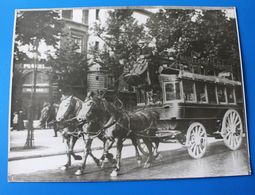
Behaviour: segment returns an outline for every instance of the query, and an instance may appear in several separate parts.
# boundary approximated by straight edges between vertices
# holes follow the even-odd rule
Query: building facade
[[[109,95],[115,95],[113,92],[115,81],[113,75],[109,71],[102,69],[100,65],[92,60],[90,62],[90,68],[87,75],[87,83],[88,91],[107,90]],[[107,47],[102,39],[93,33],[93,26],[98,25],[102,26],[106,25],[109,16],[108,12],[114,9],[89,9],[89,32],[88,47],[97,50],[101,50]],[[124,104],[125,108],[129,110],[133,110],[137,105],[136,90],[130,86],[122,80],[119,85],[119,90],[118,95]],[[143,9],[134,9],[133,16],[140,25],[145,24],[148,18],[153,14],[151,11]],[[91,58],[88,53],[88,58]]]
[[[88,52],[89,48],[93,47],[99,50],[106,46],[104,42],[98,37],[93,34],[91,30],[94,24],[99,23],[104,24],[107,20],[109,9],[67,9],[63,10],[59,10],[60,18],[64,22],[63,35],[60,39],[59,47],[63,47],[64,43],[68,40],[73,40],[78,46],[77,52],[84,54],[89,60],[90,58]],[[48,50],[53,50],[50,52],[55,53],[54,49],[47,47],[45,43],[41,43],[39,50],[43,55],[42,59],[39,59],[36,66],[36,78],[35,111],[34,119],[37,120],[40,116],[40,112],[45,102],[54,103],[58,103],[60,99],[59,87],[52,69],[50,65],[46,66],[47,54]],[[30,56],[31,60],[21,64],[14,64],[14,77],[12,92],[12,113],[20,111],[23,111],[24,115],[24,119],[26,120],[30,101],[34,83],[33,74],[35,67],[34,58]],[[114,93],[113,89],[115,81],[112,75],[109,71],[102,69],[100,65],[90,60],[89,65],[90,67],[85,76],[87,82],[85,87],[81,85],[71,86],[73,90],[74,95],[82,99],[85,99],[86,93],[88,91],[108,90],[108,95],[113,97]],[[130,88],[127,84],[121,82],[121,88],[119,96],[122,97],[122,101],[128,104],[136,105],[136,94],[135,90]],[[147,19],[151,15],[151,11],[141,10],[135,10],[133,14],[139,24],[145,23]]]
[[[27,119],[30,104],[31,100],[31,96],[33,88],[35,81],[36,85],[35,101],[34,114],[34,120],[38,120],[40,117],[40,112],[45,102],[52,103],[57,103],[60,99],[60,95],[58,91],[59,87],[54,76],[53,71],[50,65],[46,66],[46,59],[39,59],[35,66],[34,59],[32,59],[26,63],[20,64],[14,64],[13,76],[12,101],[12,113],[22,111],[25,119]],[[65,36],[62,36],[59,43],[59,47],[61,47],[67,39],[71,39],[79,46],[77,52],[83,53],[85,55],[87,54],[88,30],[88,10],[82,9],[69,9],[65,10],[60,10],[60,19],[64,22],[63,35]],[[84,88],[81,86],[75,86],[78,96],[85,98]],[[47,47],[44,43],[40,43],[43,45],[40,48],[40,52],[46,52],[42,49],[44,46],[46,51],[51,49],[53,53],[54,51],[49,47]],[[34,81],[34,72],[36,68],[36,76]]]

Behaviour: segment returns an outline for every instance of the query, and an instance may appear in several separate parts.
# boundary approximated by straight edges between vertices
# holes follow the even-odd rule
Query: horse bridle
[[[87,134],[89,137],[89,139],[93,139],[97,137],[102,134],[103,131],[107,128],[115,124],[118,121],[112,121],[114,122],[110,124],[106,127],[104,127],[100,128],[97,132],[83,132],[83,134]],[[86,123],[89,124],[94,123],[98,121],[98,117],[96,116],[92,119],[86,119],[81,122],[80,125],[82,124],[86,124]],[[94,106],[94,108],[96,104],[94,100],[93,100],[90,102],[94,105],[92,105],[91,106],[86,114],[86,118],[88,117],[88,113],[91,113],[91,111],[93,107]],[[105,106],[104,107],[105,109]],[[85,120],[85,123],[84,122]]]
[[[92,114],[91,113],[92,108],[94,108],[96,104],[93,99],[91,102],[91,104],[92,104],[86,114],[85,118],[89,118],[91,115],[94,115]],[[99,117],[95,116],[94,119],[91,119],[88,121],[93,122],[97,121],[97,118]],[[84,119],[86,120],[88,119]]]

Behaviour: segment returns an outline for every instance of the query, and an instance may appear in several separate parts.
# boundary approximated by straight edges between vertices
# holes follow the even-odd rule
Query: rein
[[[58,122],[55,120],[51,120],[53,121],[48,122],[48,125],[53,125]]]
[[[80,137],[82,135],[82,131],[79,131],[78,128],[75,128],[75,130],[71,132],[69,131],[65,131],[65,133],[71,136],[79,138],[77,137]],[[62,129],[62,131],[63,131],[63,130]]]
[[[48,124],[62,123],[67,123],[71,122],[76,119],[78,118],[76,117],[74,117],[72,118],[60,121],[54,120],[50,121]],[[79,123],[77,126],[80,125]]]
[[[83,132],[82,130],[82,134],[87,134],[89,138],[89,139],[93,139],[99,136],[104,130],[104,128],[101,128],[100,130],[95,133],[91,132]]]
[[[68,122],[66,123],[71,122],[74,120],[78,118],[76,117],[74,117],[72,118],[64,120],[64,122]]]

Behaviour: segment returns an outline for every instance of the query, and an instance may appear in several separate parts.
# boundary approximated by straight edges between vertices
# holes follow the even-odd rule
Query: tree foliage
[[[14,54],[16,62],[22,62],[27,61],[28,57],[27,54],[20,49],[21,46],[26,46],[32,48],[32,52],[40,56],[40,51],[39,53],[38,48],[43,42],[47,47],[51,46],[55,49],[55,53],[48,53],[47,59],[45,62],[46,66],[52,67],[52,71],[53,77],[61,86],[67,86],[80,87],[85,88],[86,82],[86,77],[85,75],[87,62],[85,53],[78,52],[79,47],[71,38],[64,28],[65,24],[60,18],[60,11],[56,10],[49,10],[45,11],[21,11],[17,13],[16,27],[15,48],[15,54]]]
[[[43,40],[47,46],[52,46],[56,48],[63,28],[63,24],[60,20],[59,13],[58,11],[50,10],[45,11],[21,11],[17,12],[16,27],[16,31],[14,56],[16,61],[22,61],[28,57],[25,53],[20,50],[20,46],[30,46],[34,47],[34,52],[38,52],[36,48]]]
[[[100,50],[91,49],[92,54],[94,62],[99,63],[102,67],[111,71],[117,80],[122,73],[122,72],[130,70],[138,57],[140,53],[139,41],[143,38],[144,34],[144,30],[143,26],[138,24],[138,23],[132,15],[134,11],[126,9],[116,9],[116,10],[108,12],[109,17],[107,20],[105,25],[99,24],[94,25],[94,33],[105,42],[105,47]]]
[[[228,65],[235,66],[234,68],[240,66],[239,61],[238,41],[237,36],[235,19],[227,16],[226,11],[222,10],[178,9],[162,9],[151,18],[150,18],[147,24],[148,30],[148,36],[156,40],[156,49],[159,53],[168,50],[168,56],[171,56],[173,59],[178,60],[180,56],[184,56],[197,59],[209,59],[214,62],[217,61],[222,63],[224,68],[229,69]]]
[[[57,56],[51,56],[47,63],[47,64],[53,68],[53,71],[56,75],[56,80],[59,84],[61,86],[78,87],[82,87],[85,92],[86,82],[87,62],[87,58],[86,53],[82,53],[78,51],[79,47],[70,37],[66,37],[64,42],[62,42],[61,47],[57,50],[56,55]]]

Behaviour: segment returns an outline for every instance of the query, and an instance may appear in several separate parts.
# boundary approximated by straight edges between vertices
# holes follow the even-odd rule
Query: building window
[[[99,20],[99,11],[101,10],[97,9],[96,10],[96,20]]]
[[[95,80],[96,78],[97,82],[99,80],[99,76],[96,76]]]
[[[108,76],[107,83],[107,88],[111,89],[114,88],[114,77],[112,76]]]
[[[104,88],[108,88],[108,79],[106,75],[104,78]]]
[[[83,15],[82,10],[78,9],[74,9],[76,10],[73,10],[73,20],[72,18],[73,21],[78,23],[82,23],[83,18],[82,20]]]
[[[63,18],[72,20],[73,16],[73,10],[62,10],[62,16]]]
[[[83,10],[83,14],[82,21],[83,24],[88,24],[88,17],[89,11],[87,10]]]
[[[98,51],[99,49],[99,42],[97,41],[95,41],[95,50]]]
[[[42,72],[37,72],[36,77],[36,84],[40,84],[49,85],[49,76],[46,74]],[[33,80],[33,73],[28,73],[30,74],[26,75],[23,83],[25,85],[32,85],[34,81]]]
[[[72,38],[74,42],[77,46],[77,47],[76,51],[80,53],[82,52],[82,48],[83,42],[81,37],[73,36],[72,37]]]
[[[40,72],[38,72],[36,78],[37,85],[38,84],[48,84],[49,82],[49,76],[47,74]]]

